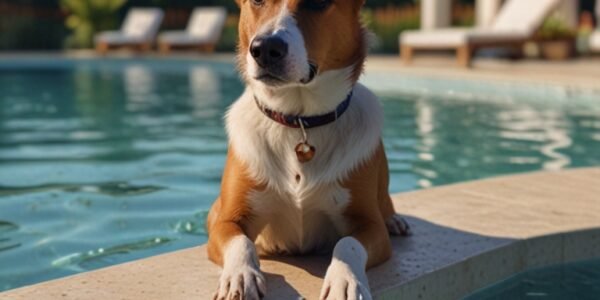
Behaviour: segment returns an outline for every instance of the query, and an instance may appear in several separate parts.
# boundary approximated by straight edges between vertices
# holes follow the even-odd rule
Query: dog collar
[[[322,115],[312,116],[308,116],[288,115],[274,111],[261,103],[256,96],[253,96],[258,107],[263,113],[266,116],[276,122],[291,128],[299,128],[308,129],[323,126],[336,121],[340,117],[344,114],[349,106],[353,94],[353,90],[351,90],[345,100],[337,106],[334,111]]]

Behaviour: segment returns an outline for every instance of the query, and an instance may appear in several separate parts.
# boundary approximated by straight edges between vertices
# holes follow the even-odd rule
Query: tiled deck
[[[480,287],[530,267],[596,257],[600,257],[600,168],[518,175],[442,187],[395,196],[394,201],[397,210],[407,216],[414,229],[414,236],[394,239],[395,255],[389,262],[368,272],[372,288],[378,299],[457,299]],[[198,247],[19,289],[0,294],[0,299],[208,299],[217,285],[219,269],[207,261],[204,247]],[[321,257],[306,257],[262,260],[262,269],[267,273],[269,292],[267,299],[297,299],[300,295],[307,299],[316,299],[328,258]]]

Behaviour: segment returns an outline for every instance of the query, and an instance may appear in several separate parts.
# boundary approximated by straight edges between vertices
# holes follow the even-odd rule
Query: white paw
[[[388,232],[392,235],[396,235],[407,236],[411,234],[410,230],[410,226],[408,224],[400,215],[396,214],[394,214],[394,215],[386,220],[386,226],[388,230]]]
[[[241,266],[237,268],[225,269],[221,276],[218,290],[214,297],[215,300],[259,300],[266,294],[266,281],[259,269],[249,265],[245,266]]]
[[[324,300],[372,300],[366,274],[364,271],[359,274],[355,274],[349,266],[343,262],[334,260],[327,270],[319,299]]]

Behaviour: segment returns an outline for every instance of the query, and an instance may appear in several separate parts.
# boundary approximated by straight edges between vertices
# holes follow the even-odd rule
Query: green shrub
[[[538,29],[537,37],[543,40],[558,40],[575,38],[576,34],[575,30],[571,29],[562,19],[555,17],[548,17],[544,22],[539,30]]]
[[[365,9],[362,16],[365,23],[371,32],[375,34],[376,38],[376,42],[372,50],[377,53],[398,53],[399,49],[398,37],[401,32],[405,30],[416,29],[420,28],[420,16],[418,10],[413,7],[406,7],[402,8],[392,7],[387,7],[389,8],[373,10]]]
[[[114,29],[118,27],[118,10],[125,4],[126,0],[60,0],[61,7],[69,14],[65,21],[65,26],[71,30],[72,34],[66,39],[65,46],[72,48],[87,48],[93,46],[93,39],[95,34],[101,31]]]

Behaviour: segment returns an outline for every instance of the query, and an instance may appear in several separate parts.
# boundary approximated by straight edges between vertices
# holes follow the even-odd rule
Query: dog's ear
[[[243,0],[234,0],[239,7],[241,7],[241,1]]]

